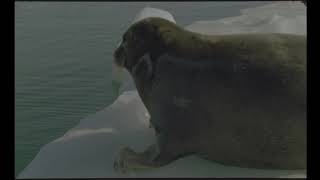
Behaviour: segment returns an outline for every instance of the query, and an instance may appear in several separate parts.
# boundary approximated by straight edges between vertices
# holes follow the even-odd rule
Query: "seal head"
[[[148,52],[152,57],[158,54],[162,48],[160,47],[161,43],[153,43],[160,40],[158,36],[157,30],[157,26],[152,23],[150,23],[149,18],[138,22],[134,24],[126,31],[122,37],[122,41],[118,48],[115,50],[114,55],[115,62],[118,66],[123,67],[132,72],[133,69],[143,55]]]

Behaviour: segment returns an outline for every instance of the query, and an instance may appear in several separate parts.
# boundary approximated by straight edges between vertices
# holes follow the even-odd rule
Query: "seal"
[[[144,19],[134,24],[124,33],[122,42],[114,53],[115,63],[129,71],[133,78],[138,92],[150,115],[150,122],[156,133],[157,142],[149,147],[143,152],[135,152],[127,147],[121,149],[114,163],[115,170],[124,173],[129,171],[160,167],[182,157],[193,154],[226,165],[251,168],[272,169],[306,169],[306,37],[301,35],[283,34],[243,34],[221,35],[206,35],[188,31],[165,19],[152,17]]]

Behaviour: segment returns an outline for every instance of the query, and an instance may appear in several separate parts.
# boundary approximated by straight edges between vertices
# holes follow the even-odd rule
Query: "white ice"
[[[122,85],[120,89],[121,95],[117,98],[113,104],[92,115],[82,119],[78,125],[71,129],[63,136],[51,142],[44,146],[28,166],[19,174],[18,178],[65,178],[124,177],[288,177],[305,177],[305,170],[298,171],[272,170],[262,170],[231,167],[225,166],[193,156],[182,158],[166,166],[148,171],[123,175],[115,173],[113,169],[113,161],[120,147],[129,146],[138,151],[142,151],[147,146],[156,141],[152,128],[148,128],[149,124],[148,120],[149,116],[137,93],[132,80],[128,73],[122,70],[115,70],[115,81],[121,81]],[[280,32],[302,34],[306,34],[306,9],[302,3],[296,2],[279,2],[260,7],[242,10],[242,15],[237,17],[230,17],[215,21],[198,21],[186,27],[193,31],[211,34],[221,33],[262,32]],[[172,15],[168,12],[162,10],[151,8],[145,8],[138,14],[133,22],[139,19],[152,16],[158,16],[175,21]]]
[[[254,8],[244,9],[241,11],[242,15],[235,17],[229,17],[213,21],[208,20],[198,21],[191,24],[185,28],[191,31],[198,32],[209,34],[222,34],[245,33],[271,33],[276,32],[281,33],[302,34],[306,35],[306,8],[304,4],[300,2],[285,2],[287,1],[281,2],[282,1]]]

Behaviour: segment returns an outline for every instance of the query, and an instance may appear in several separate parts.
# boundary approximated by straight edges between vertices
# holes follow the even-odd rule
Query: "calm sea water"
[[[139,10],[146,6],[164,9],[172,13],[178,24],[184,26],[198,20],[208,20],[217,19],[227,16],[235,16],[240,14],[240,9],[265,4],[265,2],[183,2],[165,2],[161,3],[139,2],[121,3],[107,2],[15,2],[15,9],[15,175],[22,171],[34,157],[43,145],[63,135],[66,131],[74,126],[83,118],[111,104],[115,99],[117,95],[111,83],[112,53],[122,34]]]

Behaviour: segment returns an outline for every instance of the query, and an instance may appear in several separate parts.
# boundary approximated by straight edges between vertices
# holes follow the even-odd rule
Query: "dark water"
[[[120,37],[139,10],[147,5],[151,7],[165,9],[172,13],[178,24],[185,26],[197,20],[208,20],[217,19],[228,16],[235,16],[240,14],[240,9],[265,4],[265,2],[201,2],[197,3],[191,2],[170,2],[156,3],[142,2],[138,3],[134,2],[126,3],[102,2],[15,2],[15,9],[15,142],[15,172],[16,176],[33,159],[43,145],[63,135],[66,131],[74,126],[83,118],[111,104],[116,96],[111,84],[112,52],[119,41]]]

